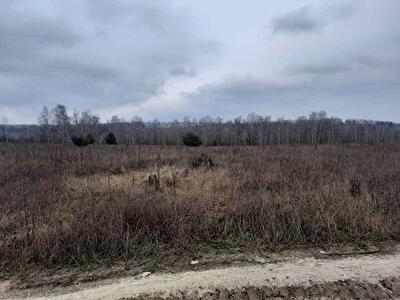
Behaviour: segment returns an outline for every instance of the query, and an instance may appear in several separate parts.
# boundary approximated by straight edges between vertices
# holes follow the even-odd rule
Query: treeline
[[[89,135],[94,138],[94,143],[102,143],[105,134],[114,133],[118,144],[135,145],[182,145],[182,136],[191,131],[200,137],[204,146],[276,145],[283,144],[312,144],[310,145],[351,143],[366,144],[395,144],[400,143],[400,125],[395,123],[363,120],[344,120],[328,116],[325,111],[311,113],[306,117],[300,117],[295,120],[288,120],[284,119],[272,120],[271,117],[252,113],[245,117],[238,117],[233,120],[225,121],[219,118],[204,117],[198,120],[186,118],[180,121],[162,122],[157,120],[145,122],[138,116],[129,121],[114,116],[106,123],[101,123],[99,116],[92,114],[90,110],[80,112],[75,110],[71,117],[64,105],[58,105],[49,111],[45,106],[38,119],[38,125],[24,125],[20,126],[4,125],[3,133],[0,137],[0,141],[42,143],[71,143],[71,137],[81,137]]]

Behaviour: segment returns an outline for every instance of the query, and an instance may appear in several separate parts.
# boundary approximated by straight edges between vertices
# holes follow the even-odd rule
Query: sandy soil
[[[137,276],[97,282],[95,286],[86,286],[53,290],[49,289],[33,290],[9,290],[5,281],[0,284],[0,299],[92,299],[175,298],[195,299],[199,298],[210,299],[235,299],[296,298],[338,297],[351,299],[356,298],[364,298],[387,299],[400,297],[400,251],[395,253],[380,255],[362,255],[346,257],[340,256],[321,258],[308,257],[302,258],[289,258],[274,262],[268,262],[255,265],[235,266],[198,271],[189,271],[172,274],[144,274]]]

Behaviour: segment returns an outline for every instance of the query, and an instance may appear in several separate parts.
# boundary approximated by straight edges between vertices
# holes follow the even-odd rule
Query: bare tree
[[[74,123],[78,129],[79,135],[84,136],[90,133],[94,135],[94,133],[95,135],[97,130],[97,126],[100,122],[100,117],[92,113],[91,110],[85,110],[81,112],[76,111],[75,109],[73,116]]]
[[[264,116],[254,113],[249,114],[246,119],[239,117],[233,120],[224,121],[220,118],[205,117],[197,120],[186,117],[181,121],[161,122],[156,119],[146,123],[139,117],[134,117],[130,123],[117,116],[113,116],[107,124],[101,124],[99,117],[86,110],[82,112],[75,111],[71,119],[68,115],[65,106],[59,105],[49,112],[45,106],[38,117],[39,126],[24,126],[19,128],[7,126],[3,129],[7,131],[7,141],[12,130],[13,137],[18,136],[18,141],[23,142],[30,141],[65,142],[68,133],[85,134],[90,133],[98,137],[108,130],[112,130],[120,143],[133,145],[182,145],[182,135],[188,132],[192,132],[201,137],[204,145],[236,146],[247,145],[260,146],[282,144],[307,144],[317,146],[322,144],[357,143],[393,143],[400,144],[400,124],[389,122],[362,120],[343,120],[336,118],[328,117],[325,111],[311,112],[308,117],[301,117],[295,120],[279,119],[273,120],[268,116]],[[72,119],[73,125],[69,124]]]
[[[141,117],[137,116],[135,116],[132,120],[131,122],[133,127],[131,131],[131,144],[134,144],[141,145],[143,142],[144,124],[144,123]]]
[[[9,144],[8,127],[8,120],[6,116],[4,116],[1,118],[1,122],[2,124],[4,129],[5,139],[7,145]]]
[[[47,107],[48,106],[44,106],[42,110],[39,115],[38,120],[39,125],[44,129],[46,137],[47,143],[52,143],[51,126],[50,128],[51,115]]]
[[[52,109],[51,113],[52,119],[52,123],[56,125],[58,130],[58,136],[60,140],[64,143],[69,140],[68,139],[68,134],[70,123],[70,117],[68,116],[67,109],[64,105],[59,104],[54,108]]]

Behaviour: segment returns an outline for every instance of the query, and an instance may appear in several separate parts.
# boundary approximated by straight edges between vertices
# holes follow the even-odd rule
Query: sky
[[[326,110],[328,115],[343,118],[386,120],[400,122],[400,0],[301,1],[289,0],[274,1],[256,0],[189,0],[67,0],[1,0],[0,21],[0,117],[6,117],[10,124],[35,123],[44,105],[50,108],[60,103],[66,105],[69,111],[90,109],[106,121],[116,114],[128,121],[137,115],[146,120],[170,121],[188,116],[193,119],[208,116],[229,119],[253,112],[275,118],[283,117],[289,119],[307,115],[312,111]]]

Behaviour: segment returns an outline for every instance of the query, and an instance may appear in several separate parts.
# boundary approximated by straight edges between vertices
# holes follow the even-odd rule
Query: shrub
[[[71,140],[73,143],[75,145],[79,147],[84,147],[88,145],[89,144],[87,140],[88,139],[86,139],[81,136],[73,136],[72,135]]]
[[[189,132],[183,136],[183,141],[184,145],[193,147],[197,147],[203,144],[199,136],[196,135],[191,132]]]
[[[199,167],[203,165],[207,167],[208,168],[212,168],[214,165],[213,159],[204,153],[199,156],[195,156],[190,158],[190,163],[193,169]]]
[[[71,140],[75,146],[84,147],[90,144],[94,144],[95,140],[93,135],[92,134],[88,134],[86,137],[78,136],[73,136],[72,135]]]
[[[117,141],[114,133],[112,132],[108,132],[105,136],[104,138],[104,142],[107,144],[112,145],[116,145],[117,143]]]
[[[349,191],[352,197],[355,197],[361,195],[361,183],[359,179],[357,178],[351,178],[350,181],[350,186]]]
[[[89,133],[86,137],[86,142],[87,140],[88,144],[93,144],[95,143],[95,139],[93,135],[94,134]]]

